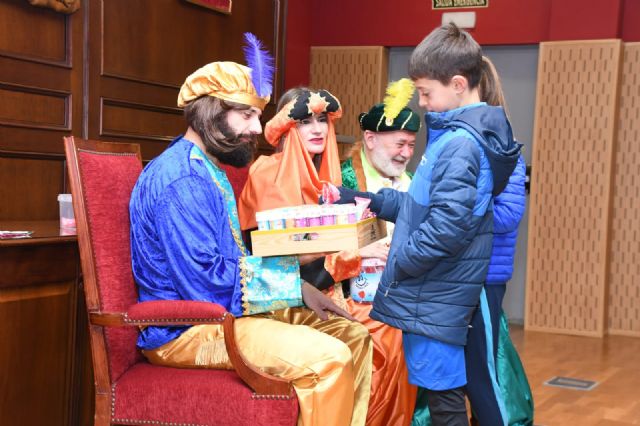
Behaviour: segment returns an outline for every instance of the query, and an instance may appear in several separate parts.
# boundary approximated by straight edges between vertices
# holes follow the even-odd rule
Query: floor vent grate
[[[546,385],[559,387],[576,390],[580,390],[587,391],[591,390],[596,387],[598,383],[594,381],[585,380],[567,377],[556,376],[549,380],[544,383]]]

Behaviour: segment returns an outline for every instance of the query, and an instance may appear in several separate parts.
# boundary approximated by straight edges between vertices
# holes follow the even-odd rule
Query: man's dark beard
[[[222,152],[217,147],[206,144],[207,152],[218,159],[221,163],[236,167],[243,167],[249,164],[253,158],[254,154],[256,150],[257,138],[255,135],[238,135],[233,141],[234,144],[238,143],[238,148],[228,152]]]
[[[229,144],[238,146],[230,151],[224,151],[220,150],[216,142],[203,138],[203,142],[205,146],[207,153],[218,159],[221,163],[235,167],[243,167],[249,164],[253,158],[257,147],[257,136],[253,134],[236,134],[224,121],[219,124],[219,130],[223,133]]]

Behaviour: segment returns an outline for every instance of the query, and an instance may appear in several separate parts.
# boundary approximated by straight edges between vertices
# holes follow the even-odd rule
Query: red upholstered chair
[[[221,167],[226,173],[232,187],[236,200],[237,201],[242,191],[247,180],[250,166],[241,167],[239,168],[223,164]]]
[[[142,169],[139,145],[78,140],[70,137],[64,140],[73,197],[89,321],[96,398],[95,424],[234,425],[295,425],[297,420],[298,404],[290,383],[267,375],[245,361],[235,345],[234,332],[234,317],[218,304],[190,301],[158,301],[138,303],[131,267],[128,205],[132,189]],[[236,371],[169,368],[151,365],[137,350],[136,342],[139,326],[198,324],[202,323],[223,323],[226,347]]]

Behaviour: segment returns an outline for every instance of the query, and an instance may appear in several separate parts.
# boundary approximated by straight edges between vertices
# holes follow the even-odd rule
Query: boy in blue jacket
[[[427,389],[429,407],[434,425],[468,425],[465,401],[466,374],[464,348],[471,318],[477,306],[487,273],[492,246],[493,222],[493,196],[502,191],[517,162],[520,146],[514,141],[510,125],[502,108],[492,107],[481,101],[478,86],[481,78],[489,71],[483,63],[481,48],[469,34],[452,24],[435,29],[412,52],[408,72],[419,94],[419,105],[427,110],[428,140],[426,149],[408,192],[404,193],[382,188],[377,194],[361,193],[341,188],[341,202],[350,202],[355,195],[371,197],[370,207],[379,217],[396,223],[386,268],[381,278],[371,314],[372,318],[403,330],[403,341],[410,382]]]
[[[467,392],[473,413],[480,426],[503,424],[511,426],[533,425],[533,403],[530,388],[519,357],[510,339],[502,307],[507,282],[511,279],[519,224],[523,216],[525,208],[525,185],[526,165],[521,155],[515,169],[503,191],[494,198],[493,214],[494,234],[492,251],[485,288],[480,297],[480,306],[473,315],[465,349],[465,358],[467,373]],[[482,57],[491,72],[492,79],[482,78],[479,86],[481,100],[490,105],[505,107],[506,103],[498,74],[489,58]],[[419,388],[412,426],[431,426],[425,392]]]

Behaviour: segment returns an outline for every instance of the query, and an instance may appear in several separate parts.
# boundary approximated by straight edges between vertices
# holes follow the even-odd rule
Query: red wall
[[[441,24],[441,16],[443,12],[472,10],[476,12],[476,28],[471,31],[480,44],[532,44],[546,38],[548,31],[548,17],[551,0],[538,0],[526,2],[526,7],[522,7],[523,2],[519,0],[489,0],[489,8],[432,10],[430,0],[379,0],[357,1],[331,0],[313,0],[311,3],[313,8],[312,45],[373,45],[396,46],[415,46],[433,29]]]
[[[623,2],[622,15],[622,31],[621,38],[626,41],[640,41],[640,0],[626,0]]]
[[[311,38],[311,8],[308,0],[288,0],[286,28],[286,40],[285,59],[286,65],[284,87],[285,90],[298,85],[308,85],[309,81],[310,47],[312,45]]]
[[[552,4],[550,18],[550,28],[548,40],[574,40],[620,38],[622,33],[621,22],[621,13],[624,3],[639,2],[635,0],[610,0],[606,1],[592,0],[554,0]]]
[[[313,45],[345,45],[415,46],[433,29],[441,24],[442,10],[431,10],[431,0],[288,0],[287,69],[285,75],[285,87],[308,83],[309,63],[309,47]],[[620,38],[626,41],[640,41],[640,0],[533,0],[526,2],[519,0],[489,0],[489,7],[474,9],[457,9],[444,11],[476,11],[476,28],[469,31],[481,45],[502,45],[535,44],[543,41]]]

